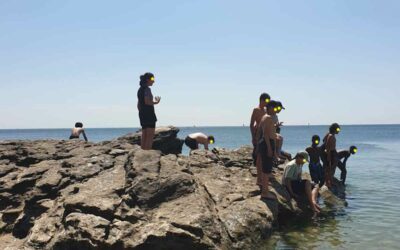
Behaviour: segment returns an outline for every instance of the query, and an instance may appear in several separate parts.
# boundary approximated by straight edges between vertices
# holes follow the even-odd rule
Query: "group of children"
[[[332,188],[333,177],[337,166],[341,171],[341,180],[344,185],[347,172],[346,167],[346,163],[349,157],[357,152],[357,147],[351,146],[349,150],[336,151],[336,136],[340,131],[340,126],[336,123],[331,125],[328,132],[324,138],[320,147],[320,138],[317,134],[312,137],[312,145],[305,150],[297,153],[293,159],[290,155],[282,150],[283,141],[283,137],[280,133],[280,129],[283,123],[279,122],[278,115],[284,108],[281,102],[272,100],[268,93],[262,93],[259,99],[259,105],[253,109],[250,122],[250,128],[253,147],[253,159],[257,169],[257,184],[261,190],[261,198],[268,200],[275,200],[276,196],[269,190],[269,178],[274,167],[283,162],[290,160],[285,166],[282,178],[282,183],[293,198],[298,198],[304,194],[307,198],[314,213],[320,213],[320,208],[317,202],[319,188],[325,184],[328,188]],[[302,174],[302,166],[309,161],[309,168],[312,181],[301,178]]]
[[[282,181],[291,196],[297,198],[302,195],[306,195],[314,212],[318,213],[320,209],[317,203],[318,189],[324,185],[331,189],[336,166],[341,170],[341,180],[344,185],[347,172],[346,167],[346,163],[349,157],[357,152],[357,147],[351,146],[349,150],[336,151],[336,136],[340,131],[340,126],[336,123],[331,125],[320,146],[320,138],[317,134],[312,137],[312,145],[304,151],[298,152],[293,159],[290,154],[282,150],[284,138],[280,133],[281,127],[283,123],[279,121],[278,114],[285,109],[281,102],[272,100],[270,96],[266,93],[262,93],[259,99],[259,103],[257,107],[253,109],[250,121],[250,127],[252,142],[254,149],[252,154],[254,163],[257,168],[257,184],[261,190],[261,199],[276,199],[275,195],[268,189],[270,175],[272,172],[273,167],[288,160],[283,174]],[[138,100],[137,108],[138,107],[140,123],[142,128],[141,147],[145,150],[151,149],[153,141],[157,119],[153,105],[159,104],[161,99],[160,97],[153,98],[150,88],[155,82],[154,74],[150,73],[146,73],[140,76],[140,87],[137,94]],[[194,133],[188,135],[185,139],[184,143],[192,150],[198,149],[200,144],[204,145],[204,149],[208,149],[208,145],[215,143],[215,138],[201,133]],[[87,138],[82,123],[78,122],[72,130],[70,139],[78,138],[81,133],[87,142]],[[302,166],[309,161],[309,168],[312,181],[301,179]]]

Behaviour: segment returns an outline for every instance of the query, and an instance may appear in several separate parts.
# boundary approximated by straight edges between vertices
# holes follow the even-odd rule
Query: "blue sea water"
[[[343,211],[339,211],[330,217],[326,217],[320,220],[296,224],[278,230],[269,241],[266,248],[287,249],[400,249],[400,227],[400,182],[400,125],[354,125],[350,126],[342,126],[342,131],[337,137],[338,149],[347,148],[354,144],[358,147],[359,152],[348,160],[347,195],[348,206]],[[233,149],[251,143],[249,127],[192,127],[190,128],[182,128],[178,136],[184,139],[187,134],[200,131],[215,136],[216,142],[215,146]],[[286,126],[281,130],[284,137],[284,149],[292,154],[309,146],[312,135],[317,134],[323,137],[329,126]],[[29,139],[67,139],[70,133],[70,129],[31,129],[29,130],[0,130],[0,140]],[[85,130],[91,141],[99,141],[108,140],[138,130],[134,128],[106,129],[89,129]],[[188,149],[184,148],[183,154],[187,154]],[[337,177],[341,171],[337,170]],[[303,171],[308,171],[306,166]]]

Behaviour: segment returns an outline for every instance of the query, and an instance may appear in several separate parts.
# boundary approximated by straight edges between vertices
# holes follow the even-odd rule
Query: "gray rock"
[[[279,215],[287,218],[307,214],[307,205],[293,201],[280,182],[283,170],[276,168],[271,179],[271,191],[277,195],[278,201],[265,203],[260,200],[260,192],[256,184],[256,174],[251,157],[251,148],[245,147],[232,151],[219,148],[213,152],[195,149],[190,156],[179,155],[183,143],[176,136],[179,130],[175,128],[163,128],[157,130],[156,141],[160,150],[142,151],[137,144],[140,140],[140,134],[132,134],[109,142],[89,143],[77,140],[61,141],[52,140],[0,142],[0,239],[3,249],[251,249],[256,247],[270,235]],[[321,194],[327,202],[339,207],[343,201],[328,190],[322,190]],[[343,193],[345,189],[337,189]]]

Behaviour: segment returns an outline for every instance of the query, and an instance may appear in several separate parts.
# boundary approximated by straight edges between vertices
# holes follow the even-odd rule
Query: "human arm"
[[[343,161],[343,166],[346,167],[346,165],[347,161],[350,156],[350,154],[346,156],[345,157]]]
[[[82,129],[82,134],[86,142],[88,141],[85,131]]]
[[[256,133],[255,118],[255,109],[254,109],[251,117],[250,124],[250,129],[252,138],[252,142],[254,146],[256,143]]]

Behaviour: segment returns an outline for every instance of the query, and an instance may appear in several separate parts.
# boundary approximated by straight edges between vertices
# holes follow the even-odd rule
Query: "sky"
[[[339,0],[333,1],[284,1],[181,0],[161,1],[85,1],[1,0],[0,6],[0,129],[15,128],[70,128],[77,121],[82,121],[86,127],[140,127],[136,105],[140,74],[154,72],[156,81],[152,89],[153,95],[163,98],[156,108],[159,125],[194,126],[222,126],[249,125],[251,111],[258,103],[259,94],[266,91],[274,99],[282,101],[286,109],[280,116],[280,120],[290,125],[311,124],[400,124],[400,14],[400,1]]]

